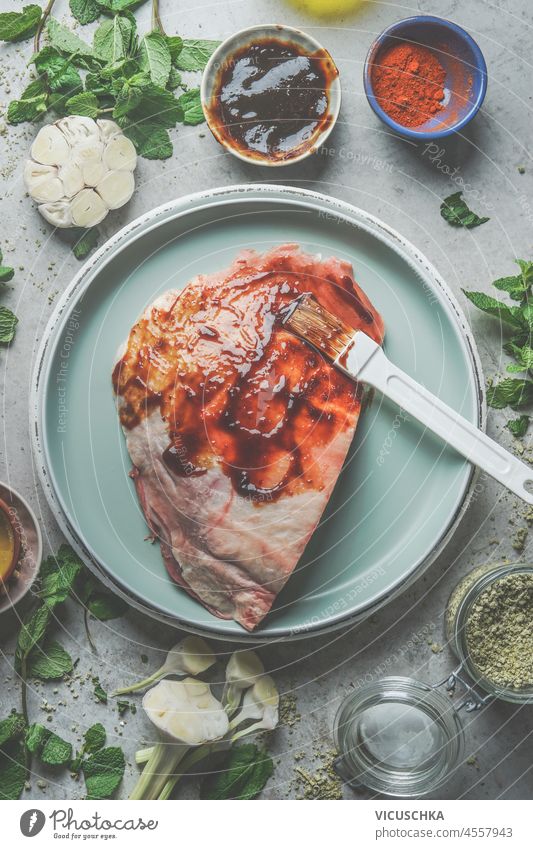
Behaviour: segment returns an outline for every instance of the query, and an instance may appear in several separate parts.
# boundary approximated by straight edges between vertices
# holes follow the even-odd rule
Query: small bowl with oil
[[[341,89],[338,70],[329,52],[316,40],[302,31],[282,25],[260,25],[241,30],[224,41],[212,55],[204,71],[201,86],[201,103],[207,123],[213,135],[226,150],[244,162],[271,167],[290,165],[304,160],[318,149],[330,135],[339,114],[341,102]]]
[[[40,529],[34,512],[22,496],[5,483],[0,483],[0,615],[10,610],[22,600],[35,580],[40,566],[42,554],[42,539]]]

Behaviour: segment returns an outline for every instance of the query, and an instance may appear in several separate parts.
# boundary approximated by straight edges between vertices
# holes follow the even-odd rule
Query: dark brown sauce
[[[329,87],[338,72],[330,56],[324,50],[308,55],[298,44],[274,38],[267,38],[239,49],[221,70],[215,83],[213,97],[209,107],[211,128],[220,142],[228,144],[246,154],[275,161],[292,159],[311,147],[318,134],[333,120],[329,111]]]
[[[311,292],[328,310],[341,316],[351,327],[360,328],[381,342],[383,330],[382,320],[347,272],[348,266],[336,260],[319,262],[287,245],[263,257],[248,254],[235,262],[229,272],[192,281],[168,309],[152,308],[149,318],[142,318],[132,329],[125,354],[113,370],[114,390],[122,396],[121,421],[125,428],[133,428],[158,405],[171,439],[162,459],[176,476],[200,476],[218,461],[238,493],[257,503],[321,485],[320,447],[326,445],[359,414],[360,390],[316,351],[282,327],[279,311],[304,292]]]

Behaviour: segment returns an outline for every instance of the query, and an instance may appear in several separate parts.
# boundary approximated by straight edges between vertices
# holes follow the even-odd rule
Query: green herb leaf
[[[490,407],[497,409],[502,409],[507,406],[517,409],[525,406],[529,404],[533,401],[533,381],[522,379],[506,378],[495,386],[491,387],[487,390],[487,402]]]
[[[171,53],[165,36],[158,32],[151,32],[142,39],[140,45],[140,69],[146,73],[154,84],[164,88],[167,84],[171,68]]]
[[[178,36],[165,36],[168,48],[170,52],[172,62],[174,63],[183,47],[183,39]]]
[[[98,0],[98,3],[102,10],[114,14],[118,12],[132,11],[146,1],[144,0]]]
[[[56,556],[50,556],[42,563],[40,571],[41,585],[39,596],[50,609],[58,604],[64,602],[72,590],[76,579],[83,569],[83,563],[70,545],[62,544]]]
[[[183,120],[183,111],[178,101],[170,91],[150,83],[142,88],[140,103],[122,120],[121,127],[137,126],[147,122],[151,124],[156,124],[161,128],[173,128],[177,122]],[[113,115],[117,119],[122,116]]]
[[[37,647],[30,654],[28,665],[28,674],[46,680],[58,679],[71,672],[73,668],[72,658],[61,645],[54,640],[44,642],[43,648]]]
[[[27,657],[32,649],[43,639],[50,620],[50,610],[46,605],[42,605],[32,614],[27,622],[23,624],[19,633],[17,643],[16,654],[19,661],[21,661]]]
[[[92,616],[101,621],[106,621],[120,617],[128,611],[128,605],[120,597],[104,592],[95,592],[88,601],[87,607]]]
[[[83,750],[90,754],[100,750],[105,745],[106,737],[106,732],[104,726],[100,723],[96,723],[87,730],[84,735],[84,741]]]
[[[4,746],[5,743],[21,737],[25,730],[26,726],[25,720],[22,714],[16,713],[11,713],[8,717],[0,722],[0,747]]]
[[[227,760],[218,768],[217,772],[210,775],[203,781],[200,795],[202,799],[218,800],[227,799],[253,799],[261,792],[273,772],[273,761],[267,753],[252,743],[231,748]]]
[[[72,63],[72,57],[65,57],[55,48],[50,46],[46,46],[37,54],[33,57],[34,64],[37,71],[42,79],[43,85],[47,85],[51,92],[66,91],[73,93],[82,88],[82,81],[78,72]]]
[[[470,229],[489,221],[489,217],[480,217],[475,213],[470,210],[466,203],[462,198],[462,192],[459,191],[444,199],[440,207],[441,216],[452,226],[462,227]]]
[[[35,32],[40,21],[42,13],[41,7],[37,5],[32,4],[23,7],[22,12],[6,12],[0,14],[0,40],[8,42],[14,42],[23,40],[31,37]]]
[[[126,125],[124,128],[124,134],[133,142],[139,155],[145,158],[155,160],[159,159],[162,160],[170,158],[173,152],[172,142],[167,130],[152,122],[145,122],[135,125]]]
[[[98,99],[93,93],[87,92],[83,92],[81,93],[69,98],[66,103],[66,108],[71,115],[79,115],[97,119],[99,112]]]
[[[108,698],[107,692],[103,688],[100,683],[98,677],[93,678],[94,690],[93,692],[95,697],[104,704],[107,704]]]
[[[181,49],[175,61],[176,67],[181,70],[192,71],[198,71],[204,69],[210,57],[220,43],[219,41],[209,40],[185,39]]]
[[[186,91],[179,97],[178,102],[184,112],[183,123],[187,125],[196,125],[202,123],[205,119],[201,103],[200,94],[200,89],[198,88]]]
[[[100,750],[91,755],[83,764],[83,769],[88,799],[93,800],[109,798],[119,785],[123,777],[125,766],[124,754],[119,747],[109,747]]]
[[[51,766],[61,766],[69,763],[72,757],[72,745],[58,736],[49,729],[35,722],[28,730],[26,737],[26,745],[30,752],[38,757],[44,763]]]
[[[99,236],[97,227],[92,227],[81,232],[73,247],[74,256],[79,260],[84,259],[97,245]]]
[[[96,0],[70,0],[69,4],[71,13],[76,20],[83,25],[93,22],[100,16],[101,9]]]
[[[93,48],[80,38],[71,30],[53,18],[49,18],[46,28],[47,35],[51,46],[62,52],[71,56],[75,55],[81,58],[85,57],[91,60],[95,59]]]
[[[15,800],[19,798],[24,787],[26,777],[25,754],[25,747],[22,738],[5,744],[0,750],[0,800]]]
[[[14,275],[14,270],[12,267],[4,266],[2,265],[3,255],[0,248],[0,283],[6,283],[10,281]]]
[[[173,67],[172,66],[166,86],[168,90],[172,91],[182,85],[182,76],[180,72]]]
[[[135,35],[136,29],[134,20],[129,17],[121,15],[116,15],[113,19],[105,21],[101,24],[95,32],[93,41],[94,51],[98,57],[107,63],[113,63],[128,56],[133,49],[135,42]]]
[[[525,324],[522,311],[519,307],[510,307],[501,301],[481,292],[474,292],[463,290],[466,297],[479,309],[517,328],[523,328]]]
[[[509,420],[506,425],[507,427],[515,437],[523,437],[526,433],[528,429],[530,420],[528,415],[524,414],[517,418],[512,420]]]
[[[36,80],[29,84],[22,93],[20,99],[12,101],[8,106],[7,119],[10,124],[15,125],[25,122],[38,120],[46,113],[48,106],[46,86],[42,80]]]

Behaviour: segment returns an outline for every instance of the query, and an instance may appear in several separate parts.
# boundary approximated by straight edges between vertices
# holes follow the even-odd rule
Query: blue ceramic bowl
[[[481,107],[487,89],[487,68],[482,52],[472,37],[463,29],[453,22],[433,16],[414,16],[395,23],[386,29],[371,45],[364,65],[364,87],[370,106],[382,121],[398,134],[406,138],[421,141],[429,141],[446,137],[463,129],[472,119]],[[372,67],[379,63],[380,54],[390,46],[401,41],[406,41],[427,47],[436,52],[439,60],[446,70],[444,108],[418,127],[406,127],[396,122],[381,108],[374,94],[372,83]]]

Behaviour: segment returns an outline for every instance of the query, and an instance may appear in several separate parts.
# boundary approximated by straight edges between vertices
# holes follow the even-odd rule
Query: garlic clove
[[[42,127],[35,139],[31,148],[31,155],[33,159],[42,164],[59,166],[67,162],[71,153],[71,148],[62,132],[53,124]]]
[[[87,164],[92,163],[101,163],[104,150],[103,142],[95,141],[91,139],[75,145],[72,149],[72,162],[82,168]]]
[[[60,168],[59,173],[59,177],[63,187],[63,193],[66,198],[71,198],[80,191],[85,185],[81,169],[75,164],[70,162]]]
[[[114,135],[123,133],[121,129],[114,121],[107,119],[98,119],[96,123],[100,131],[101,138],[104,143],[108,142]]]
[[[73,147],[88,140],[99,141],[100,132],[96,123],[93,119],[83,116],[68,116],[56,122],[56,126],[64,135],[71,146]]]
[[[82,166],[83,181],[86,186],[95,187],[103,178],[107,173],[107,169],[102,162],[90,162]]]
[[[42,216],[52,225],[59,228],[66,228],[71,227],[73,222],[71,206],[70,202],[61,200],[56,202],[41,204],[38,208]]]
[[[108,207],[97,192],[89,188],[81,190],[71,201],[72,219],[73,223],[77,226],[87,228],[98,225],[106,216],[108,212]]]
[[[117,209],[129,201],[133,193],[135,185],[133,175],[130,171],[120,171],[109,171],[97,185],[96,190],[103,200],[109,209]]]
[[[57,179],[58,175],[58,169],[54,166],[38,164],[32,160],[28,160],[25,165],[23,173],[23,177],[26,188],[32,199],[39,203],[53,202],[59,200],[63,195],[63,189],[61,181]]]
[[[62,199],[64,195],[63,183],[58,177],[51,177],[50,178],[38,181],[33,187],[31,193],[31,197],[38,203],[53,203]]]
[[[103,163],[111,170],[121,170],[132,171],[136,168],[137,156],[136,151],[132,142],[123,135],[112,138],[106,145],[103,156]]]

